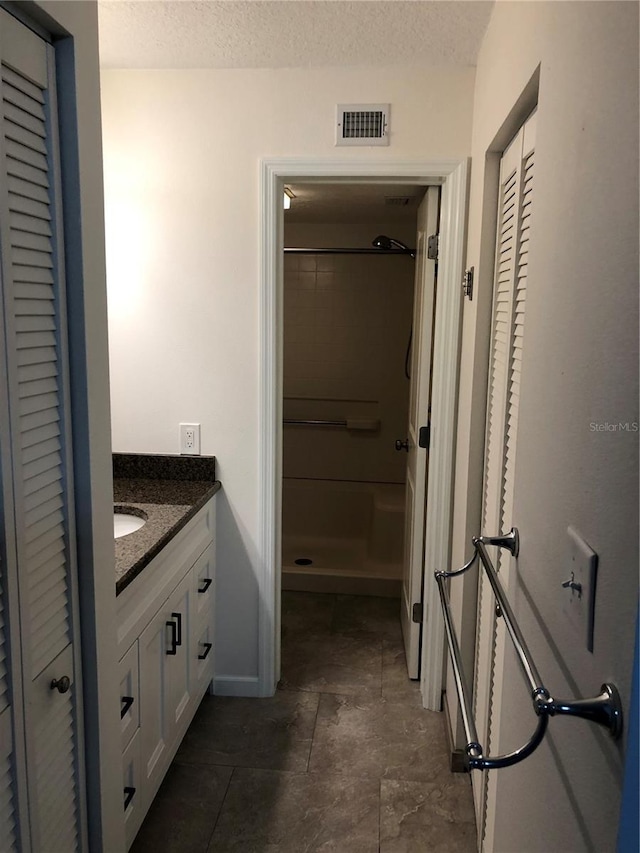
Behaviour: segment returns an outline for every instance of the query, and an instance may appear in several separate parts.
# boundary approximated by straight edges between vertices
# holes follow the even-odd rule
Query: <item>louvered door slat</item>
[[[39,360],[31,364],[18,367],[18,377],[20,383],[29,383],[45,379],[58,377],[58,369],[55,360],[50,359],[46,361]]]
[[[12,178],[20,179],[31,184],[45,188],[49,188],[49,183],[47,173],[33,165],[16,158],[7,157],[6,162],[7,174]]]
[[[43,129],[46,117],[43,103],[31,97],[20,88],[12,85],[6,78],[3,88],[3,99],[7,104],[5,111],[5,116],[10,117],[13,111],[18,111],[16,120],[20,123],[20,114],[23,114],[34,119],[37,123],[32,129],[37,133]]]
[[[34,133],[20,124],[6,119],[2,123],[4,136],[8,139],[36,153],[46,156],[47,152],[45,140],[39,135]]]
[[[45,393],[19,400],[19,409],[20,415],[27,415],[39,412],[43,412],[58,408],[57,407],[58,394],[54,393]]]
[[[44,235],[20,229],[11,229],[12,239],[15,246],[25,250],[35,250],[41,252],[45,251],[48,243],[48,238]],[[24,298],[35,298],[26,292]]]
[[[58,384],[55,377],[50,377],[23,383],[20,388],[20,398],[24,399],[37,396],[41,397],[49,393],[55,393],[58,389]]]
[[[7,185],[9,190],[10,206],[12,206],[13,198],[22,198],[31,199],[44,204],[48,204],[49,194],[47,187],[35,182],[11,175],[7,177]]]
[[[56,586],[63,587],[66,582],[64,559],[60,558],[57,567],[54,562],[48,571],[42,574],[41,581],[34,587],[32,597],[32,603],[34,608],[40,608],[40,612],[43,606],[42,601],[51,597],[52,592]]]
[[[32,462],[42,458],[50,454],[61,450],[61,445],[59,439],[55,436],[39,443],[33,444],[23,450],[25,462]]]
[[[17,818],[15,797],[13,755],[13,745],[11,711],[10,707],[5,707],[4,711],[0,712],[0,830],[2,834],[0,838],[0,849],[5,853],[14,853],[18,848],[16,839],[17,833]]]
[[[44,427],[53,423],[57,423],[60,419],[59,413],[55,410],[44,410],[46,411],[36,412],[23,418],[23,434],[27,435],[38,428]]]
[[[49,220],[19,212],[10,212],[9,217],[9,224],[12,229],[18,231],[27,231],[31,233],[38,234],[45,236],[52,236],[52,228]]]
[[[34,678],[42,672],[48,664],[52,655],[60,654],[65,649],[69,642],[69,636],[66,624],[68,620],[68,607],[66,612],[60,612],[53,618],[44,623],[40,629],[33,634],[32,643],[33,648],[32,655],[32,671]],[[38,763],[41,758],[38,754]]]
[[[15,317],[15,328],[18,333],[26,333],[55,331],[56,327],[55,320],[49,315],[40,315],[34,314],[32,315],[19,315]],[[49,274],[48,270],[41,271]],[[17,344],[20,346],[20,339]]]
[[[29,546],[35,546],[41,539],[50,534],[53,529],[64,530],[64,513],[59,509],[57,509],[47,515],[43,518],[29,525],[25,540]]]
[[[56,339],[55,332],[47,330],[37,330],[30,332],[23,332],[17,335],[16,342],[17,358],[26,358],[27,354],[22,350],[35,349],[47,346],[56,347]]]
[[[65,557],[64,550],[58,542],[54,542],[41,551],[34,559],[32,564],[33,568],[29,581],[29,590],[33,601],[37,598],[38,592],[46,580],[49,573],[57,575],[59,566],[65,566]]]
[[[50,268],[44,265],[28,264],[20,264],[16,261],[13,265],[12,269],[14,282],[32,285],[45,284],[43,285],[53,286],[54,282],[53,274]]]
[[[60,526],[46,530],[32,542],[25,546],[25,551],[27,558],[36,558],[40,556],[45,549],[47,549],[63,535],[64,529]]]
[[[52,586],[48,595],[41,595],[37,598],[32,598],[32,604],[31,611],[33,615],[42,625],[42,636],[49,636],[53,634],[58,635],[58,629],[61,623],[62,612],[67,595],[66,585],[57,584],[54,591]],[[64,638],[64,634],[60,634],[60,638]],[[38,594],[42,591],[38,589]]]
[[[4,610],[4,579],[2,575],[2,567],[0,563],[0,714],[9,706],[9,684],[7,674],[7,663],[8,645],[5,639],[6,624]]]
[[[23,451],[27,452],[29,448],[47,441],[60,435],[60,427],[57,419],[44,425],[30,429],[24,432],[21,437],[21,444]]]
[[[55,362],[56,356],[56,352],[54,347],[30,346],[18,351],[17,354],[17,361],[18,367],[22,367],[33,364],[41,364],[47,362]],[[20,286],[20,284],[16,286],[17,291]],[[33,285],[26,285],[32,289]]]
[[[52,269],[53,263],[51,255],[44,251],[40,250],[32,250],[20,247],[19,243],[15,239],[15,232],[12,231],[13,249],[14,249],[12,259],[14,264],[29,267]]]

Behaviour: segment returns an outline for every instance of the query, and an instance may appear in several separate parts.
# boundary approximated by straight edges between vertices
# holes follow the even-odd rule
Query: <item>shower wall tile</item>
[[[325,428],[286,428],[284,446],[284,473],[285,477],[404,482],[406,459],[395,451],[395,439],[407,437],[409,384],[404,375],[404,359],[412,321],[414,264],[407,258],[386,255],[312,255],[284,255],[284,417],[315,419],[345,419],[351,417],[370,417],[380,420],[380,430],[374,433]]]

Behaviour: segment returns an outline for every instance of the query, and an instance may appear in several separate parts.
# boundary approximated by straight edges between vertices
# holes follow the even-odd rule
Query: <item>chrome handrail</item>
[[[334,420],[312,419],[301,419],[285,418],[282,423],[285,425],[322,426],[326,426],[347,427],[347,420]]]
[[[473,537],[474,554],[462,568],[452,571],[437,571],[435,575],[442,607],[448,645],[467,743],[465,749],[465,769],[497,769],[514,765],[532,754],[543,740],[551,716],[562,714],[579,717],[606,727],[614,738],[620,738],[623,723],[621,702],[616,686],[608,683],[602,685],[600,694],[594,698],[568,701],[555,700],[544,686],[485,546],[494,545],[510,551],[516,557],[519,551],[519,532],[515,528],[502,537]],[[470,692],[462,664],[462,658],[451,611],[446,582],[450,578],[459,576],[471,568],[478,558],[486,573],[498,605],[498,615],[503,617],[523,673],[530,688],[533,707],[538,719],[535,731],[523,746],[506,755],[486,756],[479,741],[471,706]]]

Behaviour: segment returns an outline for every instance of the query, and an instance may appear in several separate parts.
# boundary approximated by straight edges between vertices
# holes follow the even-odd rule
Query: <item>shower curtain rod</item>
[[[293,248],[285,247],[283,252],[295,254],[361,254],[384,255],[401,255],[413,257],[414,253],[410,250],[396,249],[366,248]]]

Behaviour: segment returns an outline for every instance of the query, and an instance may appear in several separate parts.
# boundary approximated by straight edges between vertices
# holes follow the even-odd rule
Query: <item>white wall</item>
[[[257,674],[257,619],[259,295],[259,166],[261,157],[306,157],[400,160],[465,157],[469,152],[474,69],[407,69],[391,68],[188,71],[106,71],[102,82],[113,430],[114,451],[177,452],[177,424],[182,420],[202,423],[202,452],[217,455],[223,490],[219,496],[217,676],[253,680]],[[391,102],[391,136],[389,148],[355,149],[333,147],[335,106],[338,102]]]
[[[523,537],[517,577],[511,596],[522,628],[545,683],[554,695],[564,698],[595,695],[604,680],[616,682],[628,709],[637,595],[638,547],[638,434],[591,431],[590,423],[638,422],[638,5],[613,2],[497,3],[479,56],[474,107],[472,178],[467,265],[481,271],[473,303],[465,302],[457,458],[454,563],[461,565],[469,551],[469,535],[478,523],[484,413],[479,399],[485,394],[492,265],[486,258],[492,230],[483,214],[492,204],[492,166],[484,161],[527,83],[540,64],[535,204],[531,243],[518,441],[514,521]],[[615,849],[624,744],[614,745],[605,733],[582,721],[553,719],[544,745],[520,766],[491,773],[497,792],[495,851],[609,851]],[[567,526],[574,524],[599,555],[594,652],[590,654],[562,615],[562,581],[566,579]],[[522,679],[509,656],[503,695],[499,749],[511,749],[524,742],[532,730],[532,712]]]

